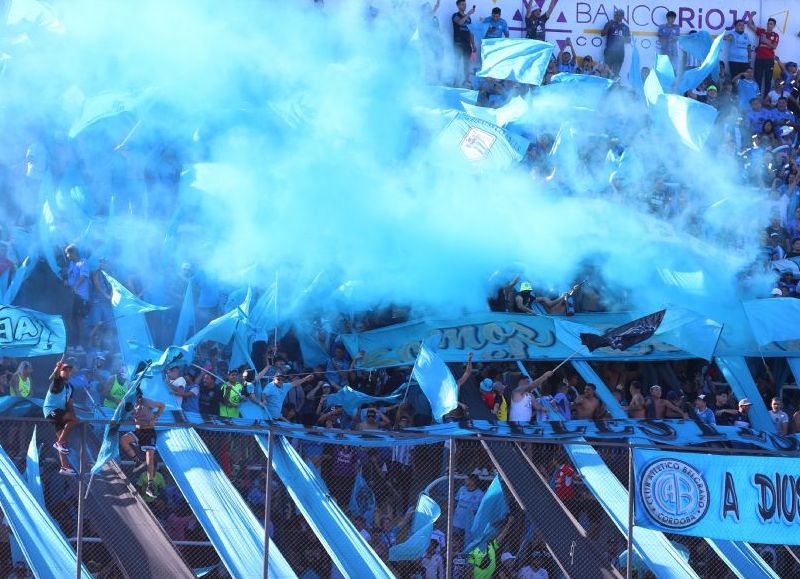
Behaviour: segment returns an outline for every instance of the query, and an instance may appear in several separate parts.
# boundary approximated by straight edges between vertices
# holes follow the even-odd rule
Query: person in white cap
[[[695,414],[700,421],[704,423],[712,426],[716,425],[716,420],[714,412],[708,407],[707,400],[709,395],[701,394],[695,398]]]

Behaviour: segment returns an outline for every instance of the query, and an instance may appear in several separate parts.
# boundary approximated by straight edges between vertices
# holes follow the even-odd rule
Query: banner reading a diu
[[[635,522],[637,526],[672,533],[716,539],[752,542],[764,542],[770,537],[778,537],[781,544],[800,545],[800,469],[797,458],[766,456],[718,455],[668,452],[636,449],[634,453],[635,487]]]
[[[0,306],[0,355],[14,357],[27,357],[58,354],[64,352],[66,345],[66,334],[63,321],[60,316],[45,314],[32,310],[10,306]]]

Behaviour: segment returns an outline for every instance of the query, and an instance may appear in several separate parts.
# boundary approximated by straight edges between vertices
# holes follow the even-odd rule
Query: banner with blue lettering
[[[760,543],[771,537],[779,537],[782,544],[800,545],[800,476],[796,458],[768,456],[718,455],[687,453],[675,453],[656,450],[634,449],[635,488],[635,522],[637,526],[682,535]]]
[[[11,357],[27,357],[60,354],[64,352],[66,345],[66,333],[63,321],[60,316],[46,314],[28,309],[10,306],[0,306],[0,355]]]
[[[343,335],[342,339],[351,356],[365,351],[360,369],[413,365],[418,355],[421,341],[435,335],[440,336],[438,354],[446,363],[463,362],[471,351],[476,361],[562,360],[572,355],[581,345],[578,336],[581,330],[600,334],[611,328],[623,325],[642,315],[636,312],[626,313],[580,314],[571,317],[543,316],[497,313],[479,313],[466,315],[456,319],[426,318],[358,334]],[[603,347],[591,353],[584,349],[574,359],[659,360],[682,359],[696,357],[709,358],[724,345],[724,338],[717,347],[723,327],[719,324],[686,310],[669,308],[665,319],[670,321],[665,330],[623,352]],[[760,355],[753,341],[751,348],[726,348],[725,354]]]

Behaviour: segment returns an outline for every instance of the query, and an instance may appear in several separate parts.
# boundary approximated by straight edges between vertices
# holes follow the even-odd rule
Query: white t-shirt
[[[181,376],[177,378],[169,381],[171,386],[176,389],[183,391],[185,390],[186,382],[185,378]],[[178,408],[182,408],[183,404],[183,397],[174,395],[175,403]]]
[[[532,415],[532,395],[530,392],[526,392],[519,401],[515,401],[513,396],[513,394],[509,411],[509,421],[522,422],[527,422],[531,421]]]

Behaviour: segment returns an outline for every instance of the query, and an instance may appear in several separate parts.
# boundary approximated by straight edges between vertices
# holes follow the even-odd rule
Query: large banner
[[[64,352],[66,345],[66,335],[64,323],[60,316],[45,314],[32,310],[10,306],[0,306],[0,356],[21,357],[60,354]]]
[[[639,48],[642,66],[653,67],[658,46],[657,28],[666,21],[667,10],[674,10],[677,15],[676,22],[684,35],[692,31],[706,31],[715,36],[733,28],[735,20],[749,17],[752,12],[756,12],[755,20],[758,25],[765,26],[768,17],[776,18],[776,30],[781,37],[777,53],[784,61],[793,60],[800,51],[800,4],[795,0],[686,0],[676,3],[647,0],[629,2],[553,0],[555,7],[546,26],[546,40],[560,47],[570,38],[579,56],[591,55],[595,59],[602,59],[605,39],[600,35],[603,26],[613,16],[614,8],[624,10],[624,20],[631,28],[632,44]],[[524,36],[526,7],[528,1],[547,12],[552,0],[468,0],[468,7],[476,5],[473,21],[490,16],[493,7],[501,7],[503,18],[508,22],[511,36]],[[442,3],[438,15],[444,34],[451,36],[450,18],[455,9],[455,2]],[[727,61],[727,46],[722,52],[722,60]]]
[[[634,453],[635,487],[635,522],[637,526],[671,533],[715,539],[755,542],[776,542],[794,545],[800,544],[800,474],[797,458],[681,453],[636,449]]]

